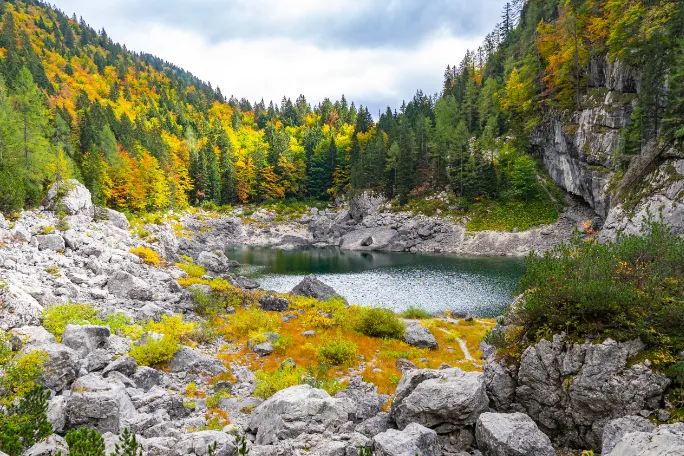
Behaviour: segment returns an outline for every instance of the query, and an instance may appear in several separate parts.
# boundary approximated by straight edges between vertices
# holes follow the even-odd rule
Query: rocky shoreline
[[[391,397],[381,393],[351,370],[344,390],[333,395],[308,384],[289,387],[264,400],[255,395],[256,375],[248,366],[216,359],[223,341],[183,347],[160,369],[138,365],[130,353],[139,343],[102,325],[67,325],[59,340],[43,326],[46,309],[65,303],[90,303],[102,317],[117,312],[140,321],[160,321],[165,316],[181,314],[186,321],[199,322],[190,290],[178,285],[188,274],[176,266],[151,266],[129,250],[143,245],[158,251],[169,265],[185,254],[207,269],[206,280],[221,277],[243,289],[257,286],[231,274],[231,263],[213,247],[228,239],[288,245],[297,243],[295,235],[281,227],[255,237],[255,229],[235,217],[210,218],[203,214],[183,214],[179,223],[193,235],[175,232],[171,222],[146,227],[146,243],[128,230],[128,221],[119,213],[94,208],[85,189],[76,185],[59,203],[69,216],[60,221],[50,209],[24,213],[13,222],[0,217],[0,330],[11,334],[16,352],[43,351],[46,357],[41,383],[52,392],[47,415],[56,433],[24,453],[32,456],[67,455],[63,434],[72,427],[89,426],[103,433],[108,455],[124,428],[138,435],[145,455],[208,455],[208,445],[218,444],[213,455],[234,456],[237,436],[245,436],[252,456],[357,456],[361,448],[372,448],[373,454],[383,456],[547,455],[580,453],[566,448],[592,449],[604,455],[684,455],[684,423],[668,424],[666,408],[669,379],[651,369],[650,361],[630,362],[643,347],[637,342],[572,343],[559,336],[526,349],[519,363],[504,363],[486,344],[481,351],[487,355],[482,373],[477,371],[482,361],[457,367],[422,368],[407,360],[397,366],[398,385]],[[370,230],[382,230],[387,215],[368,213],[357,223],[353,211],[343,217],[350,231],[331,234],[329,240],[342,239],[342,248],[350,248]],[[435,224],[428,235],[424,225],[435,220],[417,217],[411,229],[424,240],[412,247],[424,252],[437,247],[444,225]],[[326,239],[310,227],[334,221],[330,214],[316,214],[296,223],[311,237],[296,237],[312,243]],[[287,313],[287,299],[266,294],[257,305],[280,319],[298,318]],[[434,330],[417,324],[404,337],[412,346],[434,348]],[[224,392],[215,405],[231,422],[221,429],[208,429],[209,397]],[[310,281],[292,292],[325,299],[335,292]],[[372,233],[373,243],[363,248],[392,248],[393,242],[379,243]],[[493,254],[504,245],[500,239],[489,242]],[[206,396],[198,394],[188,403],[190,384]],[[141,340],[159,338],[153,333],[146,333]],[[536,232],[527,236],[547,239]],[[402,215],[391,216],[396,224]]]
[[[425,253],[443,253],[484,256],[525,256],[532,251],[544,252],[569,239],[576,230],[582,230],[582,224],[590,220],[594,227],[601,227],[601,220],[590,208],[572,200],[557,222],[525,231],[503,232],[493,231],[467,232],[464,222],[451,217],[416,215],[406,212],[392,212],[386,200],[368,193],[360,193],[347,202],[341,201],[337,207],[320,210],[313,208],[300,217],[293,220],[285,220],[274,212],[264,209],[245,215],[241,207],[226,215],[184,214],[179,221],[193,233],[193,238],[202,246],[223,249],[227,243],[233,244],[270,246],[286,249],[304,246],[337,246],[344,250]]]

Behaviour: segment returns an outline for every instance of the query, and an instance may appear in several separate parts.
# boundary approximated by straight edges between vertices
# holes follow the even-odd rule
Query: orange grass
[[[226,316],[222,321],[223,331],[234,340],[218,356],[224,363],[235,362],[242,365],[247,365],[254,371],[275,372],[286,358],[291,358],[298,367],[316,369],[318,348],[325,343],[339,338],[354,342],[358,350],[359,360],[352,368],[332,366],[322,378],[335,378],[346,383],[350,375],[350,370],[354,369],[354,375],[359,375],[360,362],[364,364],[364,370],[360,375],[367,381],[377,385],[381,393],[393,394],[402,372],[394,365],[399,358],[407,358],[421,368],[437,368],[443,363],[469,370],[478,369],[477,365],[466,361],[458,342],[442,329],[455,333],[465,341],[471,354],[476,359],[480,358],[478,348],[481,340],[494,323],[490,320],[477,320],[471,323],[454,323],[436,319],[424,320],[430,326],[440,346],[439,350],[423,350],[412,347],[402,341],[373,338],[360,334],[353,329],[355,307],[343,310],[336,308],[332,319],[336,324],[330,325],[327,317],[320,318],[315,300],[299,299],[292,304],[308,309],[297,318],[287,323],[282,322],[279,314],[264,312],[254,308],[246,310],[238,309],[235,316]],[[231,321],[243,321],[250,314],[248,319],[254,323],[261,321],[268,331],[276,332],[289,339],[287,346],[282,350],[262,359],[247,348],[247,342],[258,330],[252,326],[249,331],[240,323],[239,329],[232,326]],[[316,331],[316,337],[303,337],[302,332],[312,329]],[[326,311],[330,311],[330,304],[321,303]]]

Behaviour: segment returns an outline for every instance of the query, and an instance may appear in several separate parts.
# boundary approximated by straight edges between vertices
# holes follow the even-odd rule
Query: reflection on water
[[[230,258],[239,261],[246,266],[243,272],[258,279],[264,288],[282,292],[290,291],[305,275],[313,273],[353,304],[385,306],[400,311],[412,305],[422,307],[430,311],[453,310],[470,311],[479,316],[497,316],[511,301],[513,289],[525,270],[524,260],[513,258],[486,258],[420,254],[342,251],[334,247],[285,250],[244,246],[231,246],[225,251]]]

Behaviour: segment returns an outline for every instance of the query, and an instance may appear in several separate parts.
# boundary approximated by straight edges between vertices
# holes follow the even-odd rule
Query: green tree
[[[513,161],[510,175],[510,179],[515,191],[517,197],[527,202],[534,197],[537,189],[535,162],[526,154],[519,154]]]
[[[105,456],[105,446],[103,437],[96,429],[81,428],[79,429],[72,429],[66,434],[65,439],[69,447],[69,456]]]

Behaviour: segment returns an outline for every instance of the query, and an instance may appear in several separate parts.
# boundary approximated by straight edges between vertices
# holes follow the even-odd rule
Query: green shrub
[[[474,232],[488,230],[509,232],[517,228],[520,232],[540,225],[552,223],[558,220],[558,213],[552,201],[544,191],[541,195],[537,200],[528,202],[510,201],[503,202],[485,201],[473,204],[468,214],[469,218],[466,224],[467,231]]]
[[[123,432],[119,438],[119,442],[115,446],[115,452],[110,456],[144,456],[141,448],[137,441],[135,434],[131,433],[126,427]]]
[[[346,366],[354,364],[358,359],[358,349],[354,341],[344,340],[338,338],[338,339],[328,342],[319,347],[317,355],[318,355],[319,362],[326,363],[335,366]]]
[[[43,326],[50,332],[59,338],[64,332],[68,324],[83,325],[102,322],[97,317],[99,312],[90,305],[68,303],[49,307],[44,313]]]
[[[222,400],[225,399],[230,398],[230,395],[228,391],[229,390],[221,389],[207,398],[206,401],[207,408],[217,408]]]
[[[146,343],[138,346],[134,346],[128,355],[135,359],[138,365],[147,366],[159,366],[172,358],[179,351],[179,344],[177,339],[171,336],[165,335],[159,340],[156,340],[150,337],[147,338]]]
[[[193,300],[195,313],[202,316],[215,316],[226,309],[225,301],[219,293],[211,292],[213,293],[206,293],[199,289],[190,289]]]
[[[33,390],[15,402],[8,405],[4,414],[0,414],[0,450],[10,456],[18,456],[37,442],[51,435],[53,431],[52,426],[47,418],[47,402],[50,396],[50,392],[37,385]]]
[[[402,339],[405,331],[405,326],[391,310],[382,308],[361,308],[359,318],[356,327],[357,331],[365,335],[372,337],[396,339]]]
[[[256,372],[256,388],[254,394],[257,397],[265,399],[269,398],[277,392],[284,389],[301,384],[306,373],[307,372],[303,369],[286,364],[272,373],[261,371]]]
[[[402,317],[408,319],[426,319],[431,317],[431,314],[426,310],[419,307],[411,306],[400,313]]]
[[[105,446],[103,437],[96,429],[81,428],[79,429],[73,429],[66,433],[65,439],[69,447],[69,456],[105,456]]]
[[[676,353],[684,348],[684,240],[676,236],[670,229],[659,224],[651,224],[642,237],[633,235],[619,236],[615,243],[601,244],[583,241],[578,235],[567,244],[558,247],[540,257],[532,255],[528,258],[526,275],[522,278],[517,291],[525,294],[520,306],[510,312],[510,319],[520,336],[531,343],[555,333],[566,332],[572,337],[581,338],[588,336],[621,340],[639,338],[650,347],[663,347],[671,352],[669,358],[674,362]]]

